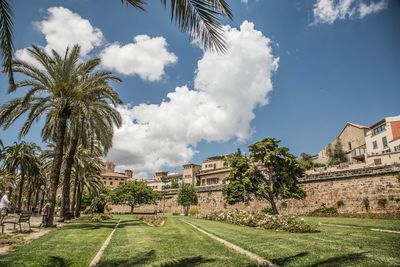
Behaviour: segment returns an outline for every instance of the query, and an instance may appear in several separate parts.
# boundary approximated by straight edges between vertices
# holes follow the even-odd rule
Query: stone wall
[[[400,212],[400,183],[397,177],[400,171],[400,165],[387,166],[362,169],[358,170],[329,173],[322,175],[318,175],[308,176],[301,180],[300,185],[307,193],[306,199],[300,200],[278,200],[277,204],[279,211],[283,214],[304,214],[312,211],[324,205],[328,207],[334,206],[338,208],[339,213],[387,213]],[[197,187],[199,202],[198,209],[202,212],[206,212],[215,211],[223,209],[241,209],[250,211],[254,211],[269,207],[269,203],[264,200],[256,200],[246,204],[227,205],[224,201],[222,190],[222,184],[217,186],[211,186]],[[182,208],[178,206],[176,201],[177,195],[177,189],[166,191],[164,199],[157,205],[140,207],[135,211],[147,211],[182,212]],[[127,207],[118,206],[113,209],[118,212],[129,211]]]

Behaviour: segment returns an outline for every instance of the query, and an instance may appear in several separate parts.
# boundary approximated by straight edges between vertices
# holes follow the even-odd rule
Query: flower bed
[[[137,216],[138,219],[143,221],[149,225],[154,226],[162,226],[164,223],[166,219],[166,217],[162,215],[143,215],[141,216]]]
[[[207,219],[210,220],[227,222],[235,224],[274,230],[280,230],[290,232],[302,233],[317,232],[311,225],[305,222],[302,218],[300,219],[294,216],[272,215],[266,214],[263,212],[259,212],[251,213],[246,211],[236,210],[231,211],[221,211],[198,215],[197,218]]]

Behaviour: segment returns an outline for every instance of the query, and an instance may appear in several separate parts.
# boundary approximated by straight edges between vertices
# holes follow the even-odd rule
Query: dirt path
[[[33,230],[32,232],[24,233],[7,234],[7,239],[3,240],[6,241],[0,245],[0,255],[7,254],[11,248],[15,245],[24,243],[28,243],[35,239],[39,238],[45,235],[51,230],[47,229],[42,229],[38,231]]]

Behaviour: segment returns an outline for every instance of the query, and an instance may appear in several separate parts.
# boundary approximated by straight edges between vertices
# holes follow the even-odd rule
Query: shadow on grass
[[[48,261],[44,266],[45,267],[66,267],[70,266],[70,263],[63,258],[58,256],[49,256],[49,260]]]
[[[302,252],[291,256],[285,257],[274,259],[273,258],[272,262],[280,266],[284,266],[290,262],[297,259],[297,258],[306,256],[310,253],[308,252]]]
[[[187,257],[169,261],[160,265],[160,267],[178,267],[195,266],[203,263],[207,263],[215,261],[215,260],[210,258],[206,258],[202,256],[196,256],[192,257]]]
[[[366,258],[365,254],[368,252],[362,252],[360,253],[356,253],[346,254],[329,258],[318,262],[308,266],[311,266],[309,267],[330,266],[348,266],[356,264],[357,262]]]
[[[143,253],[141,253],[130,258],[126,259],[116,259],[101,261],[98,266],[99,267],[119,266],[122,267],[122,266],[126,267],[130,266],[141,265],[154,258],[155,256],[155,250],[150,250],[150,251]]]
[[[78,223],[68,224],[63,227],[63,229],[75,229],[90,230],[94,230],[102,228],[114,228],[116,224],[116,222],[103,222],[99,223]],[[133,221],[125,221],[121,222],[118,228],[122,228],[130,226],[134,226],[144,224],[142,223],[143,222],[131,220]]]

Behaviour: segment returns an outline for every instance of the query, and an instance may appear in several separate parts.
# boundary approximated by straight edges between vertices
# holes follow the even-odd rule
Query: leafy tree
[[[135,208],[141,205],[146,204],[155,204],[161,197],[160,193],[155,191],[151,188],[144,182],[140,181],[129,181],[120,185],[114,189],[111,195],[112,200],[114,204],[125,204],[129,205],[131,209],[131,213],[133,213]]]
[[[329,158],[329,165],[338,165],[341,163],[347,162],[348,160],[342,146],[340,139],[338,139],[333,149],[332,148],[330,144],[327,149],[327,153]]]
[[[197,205],[198,203],[198,199],[196,191],[195,191],[193,186],[191,185],[183,184],[178,193],[177,200],[178,204],[183,206],[185,216],[188,216],[190,206],[193,205]]]
[[[278,215],[278,210],[275,202],[277,198],[303,198],[306,194],[297,184],[299,178],[303,176],[304,170],[294,155],[290,153],[288,148],[279,146],[279,141],[273,138],[267,138],[249,146],[250,157],[241,156],[237,155],[229,157],[228,163],[230,163],[231,173],[228,179],[229,183],[224,187],[224,193],[228,203],[231,204],[239,202],[248,201],[255,197],[263,198],[270,202],[273,213]]]
[[[314,163],[312,159],[312,156],[306,153],[302,153],[301,152],[299,161],[301,165],[302,165],[305,170],[309,170],[313,168],[314,167]]]
[[[174,188],[179,188],[179,183],[177,179],[172,179],[171,182],[171,188],[176,189]]]
[[[13,71],[25,75],[27,79],[17,82],[13,90],[27,87],[29,88],[26,94],[3,105],[0,110],[0,124],[5,129],[9,128],[20,115],[28,113],[19,134],[20,137],[26,135],[34,121],[45,115],[45,125],[42,131],[43,140],[52,142],[54,146],[53,158],[50,175],[49,201],[51,205],[51,212],[49,218],[49,225],[53,224],[56,197],[64,154],[64,147],[69,121],[75,110],[89,101],[95,96],[110,100],[114,105],[118,104],[109,96],[117,94],[106,82],[111,81],[121,81],[109,72],[96,72],[95,68],[101,63],[98,58],[83,61],[79,60],[80,47],[76,45],[71,49],[67,49],[63,57],[53,50],[50,55],[36,45],[28,49],[28,53],[38,64],[34,64],[16,59],[13,63]]]

